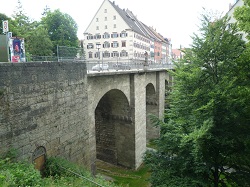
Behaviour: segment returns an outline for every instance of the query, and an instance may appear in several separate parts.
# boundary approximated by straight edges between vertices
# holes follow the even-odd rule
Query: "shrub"
[[[12,162],[9,158],[5,158],[0,160],[0,186],[17,186],[24,187],[28,186],[37,187],[42,186],[42,179],[40,173],[34,167],[34,166],[28,163],[24,162]]]

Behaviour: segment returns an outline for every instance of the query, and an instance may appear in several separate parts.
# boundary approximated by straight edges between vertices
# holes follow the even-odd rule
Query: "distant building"
[[[183,48],[181,49],[172,49],[172,60],[175,61],[180,61],[178,60],[183,59],[184,55],[183,49],[184,50],[186,49]]]
[[[84,33],[84,46],[86,54],[86,60],[91,61],[97,61],[100,57],[103,61],[116,62],[116,61],[143,62],[145,59],[145,54],[148,54],[148,63],[168,63],[170,54],[169,53],[170,45],[170,41],[165,39],[162,35],[156,32],[156,30],[150,27],[138,20],[136,16],[129,10],[121,9],[114,1],[104,0],[100,7],[95,15]],[[99,51],[97,47],[97,46],[99,46]]]

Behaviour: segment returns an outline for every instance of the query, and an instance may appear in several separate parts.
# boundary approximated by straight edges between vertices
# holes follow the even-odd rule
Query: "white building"
[[[150,58],[150,59],[154,59],[149,55],[153,52],[152,46],[154,46],[154,40],[150,33],[145,25],[137,19],[131,11],[119,8],[115,3],[108,0],[104,0],[100,7],[95,15],[84,33],[84,46],[86,54],[86,61],[94,61],[96,62],[99,58],[100,53],[100,57],[103,61],[116,62],[136,62],[142,62],[145,60],[145,56],[146,52]],[[97,46],[100,46],[99,51]]]

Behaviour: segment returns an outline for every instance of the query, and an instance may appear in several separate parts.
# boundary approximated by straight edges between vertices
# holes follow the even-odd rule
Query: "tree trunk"
[[[217,165],[215,168],[214,174],[213,172],[214,176],[214,187],[219,187],[219,171]]]

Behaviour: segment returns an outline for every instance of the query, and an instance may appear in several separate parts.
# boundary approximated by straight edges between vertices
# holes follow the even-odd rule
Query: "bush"
[[[24,187],[28,186],[37,187],[42,186],[42,179],[40,173],[34,167],[34,166],[28,163],[24,162],[11,162],[10,158],[0,159],[0,186],[17,186]]]

